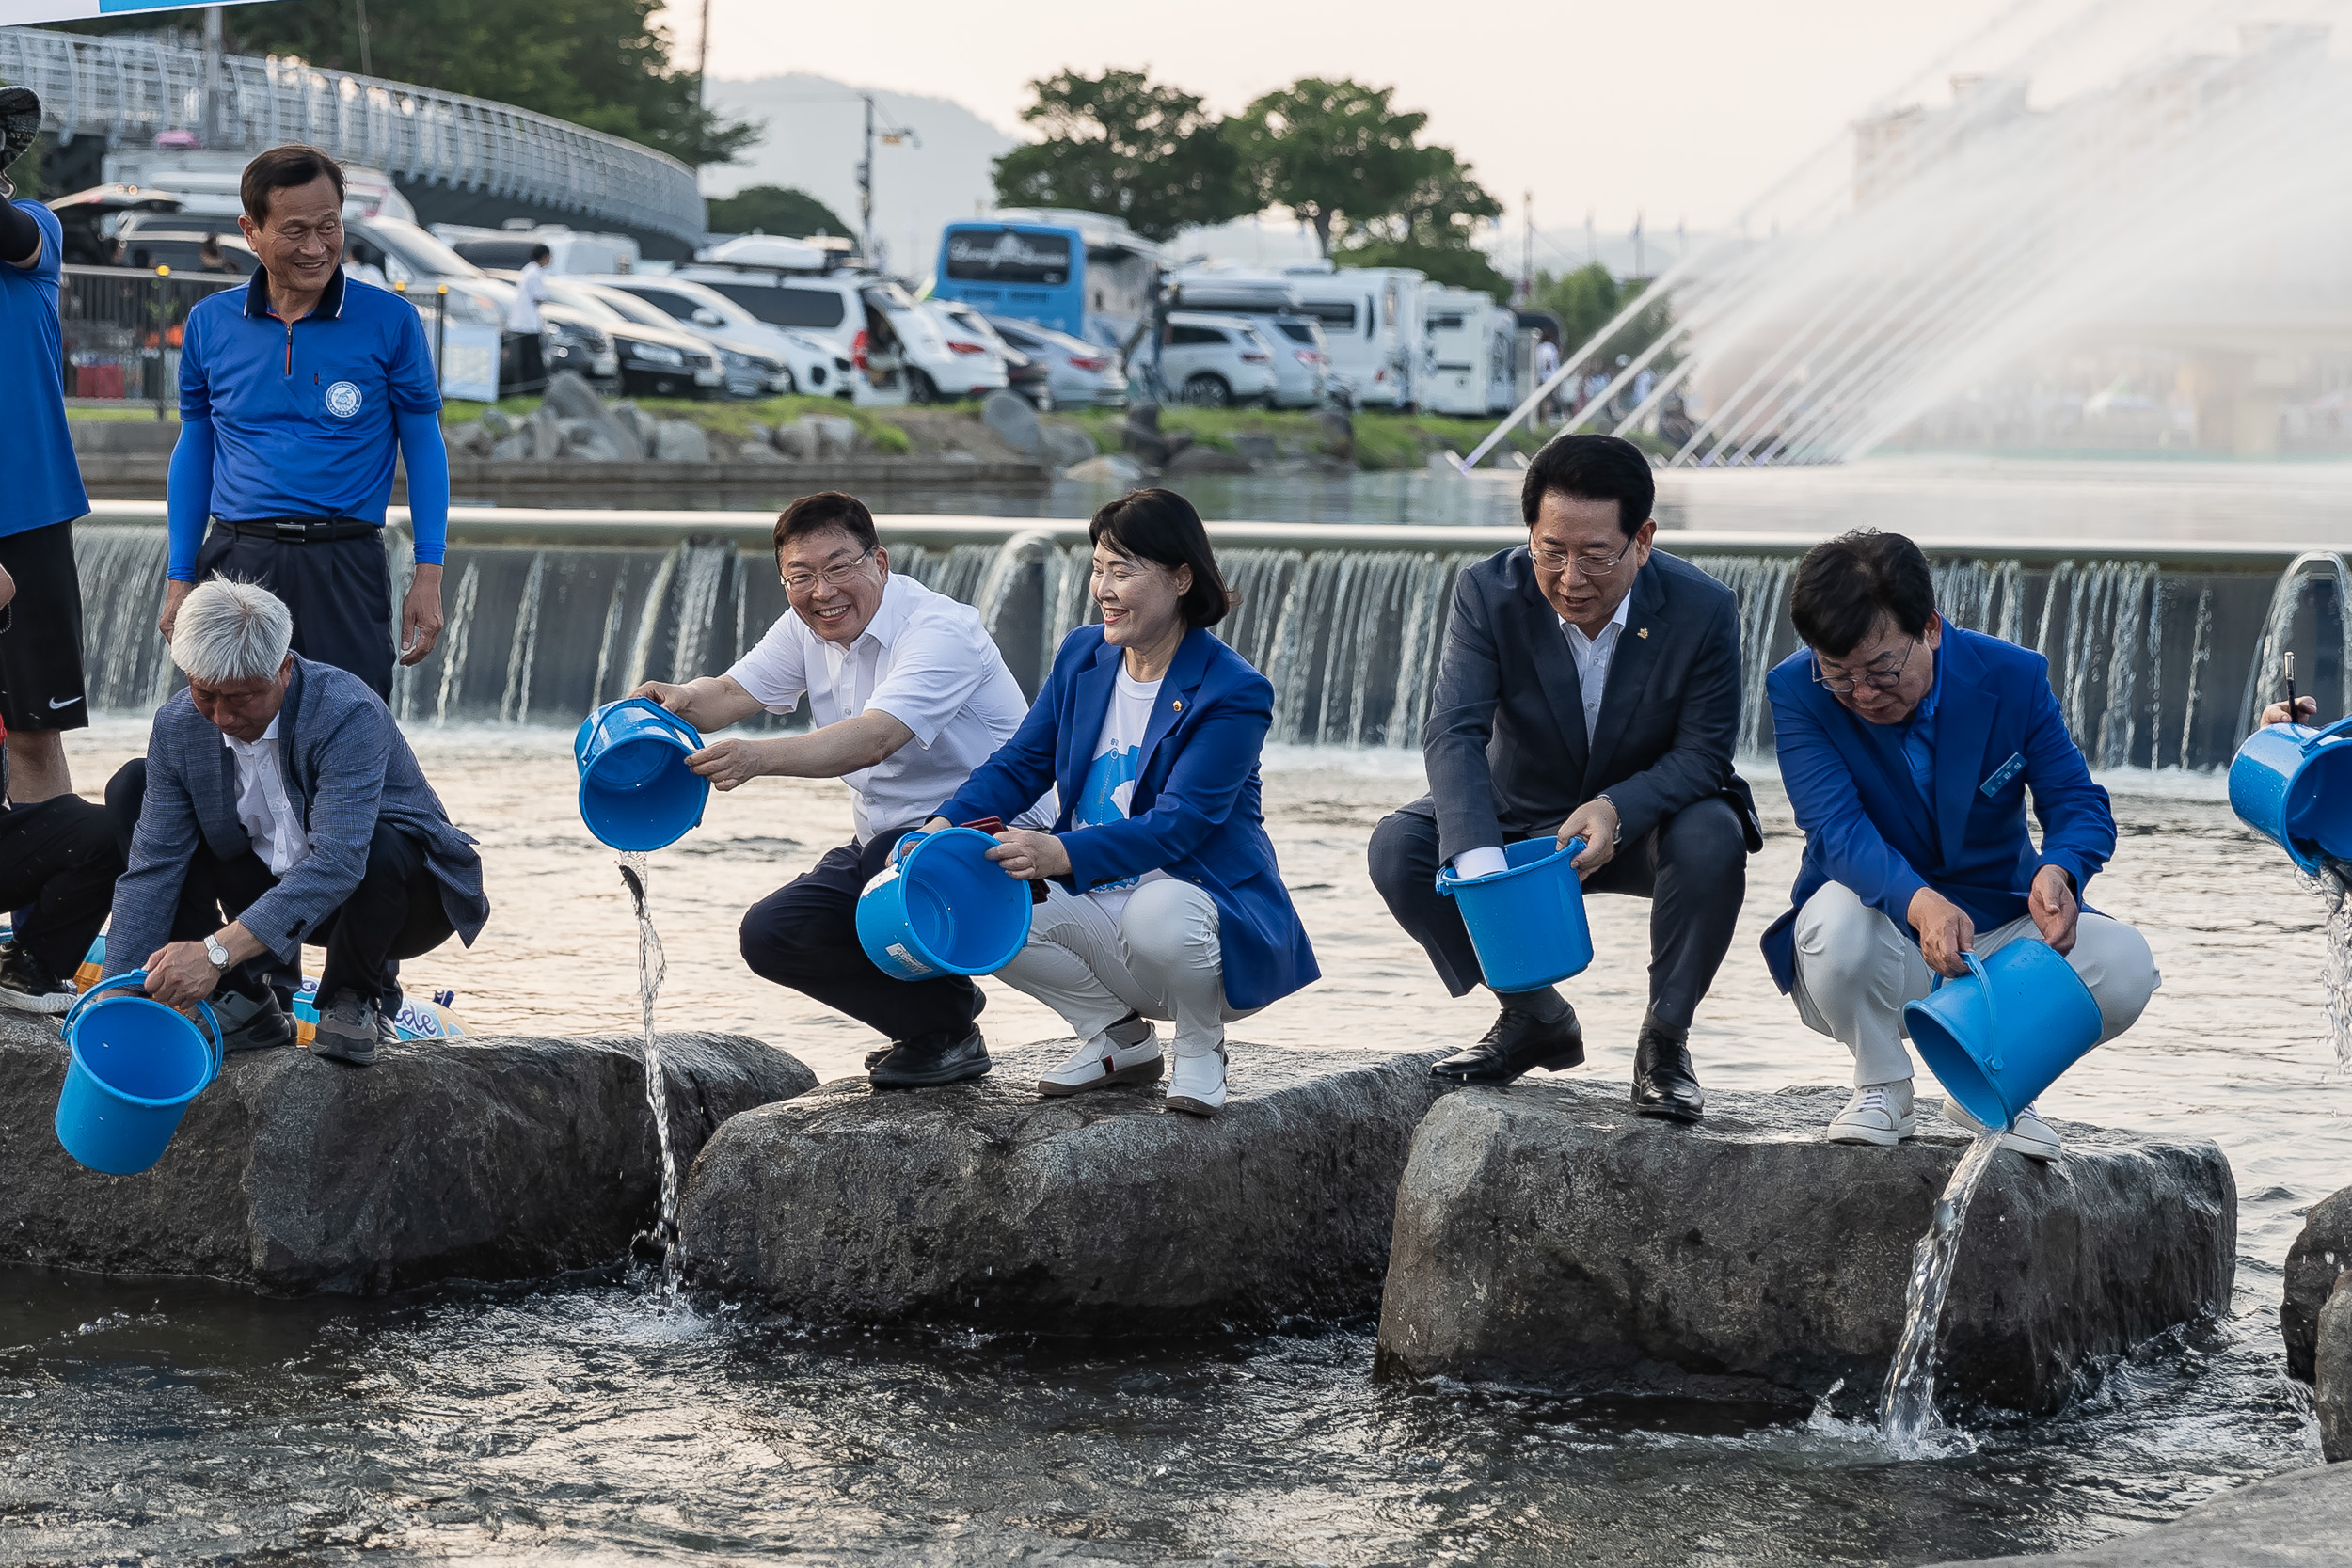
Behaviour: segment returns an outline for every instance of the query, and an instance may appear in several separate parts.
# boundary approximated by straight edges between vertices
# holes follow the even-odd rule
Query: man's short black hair
[[[529,255],[528,261],[542,263],[549,262],[552,258],[551,248],[544,243],[533,246]]]
[[[316,147],[299,143],[278,146],[258,155],[245,167],[239,188],[245,213],[258,227],[267,222],[271,193],[278,189],[308,185],[323,176],[330,180],[337,194],[339,208],[346,194],[344,173],[334,158]]]
[[[1912,540],[1900,534],[1864,529],[1817,545],[1804,556],[1796,573],[1790,605],[1791,619],[1804,641],[1818,654],[1839,659],[1865,641],[1883,614],[1907,637],[1922,637],[1935,610],[1932,580],[1926,557]]]
[[[1647,457],[1632,443],[1618,437],[1593,434],[1569,434],[1555,437],[1539,451],[1526,472],[1521,494],[1522,519],[1530,529],[1536,523],[1544,495],[1556,491],[1577,499],[1617,501],[1622,533],[1629,540],[1650,517],[1655,498],[1655,482]]]
[[[1173,568],[1190,566],[1192,581],[1180,601],[1180,608],[1189,626],[1205,627],[1223,620],[1233,601],[1197,509],[1182,495],[1158,487],[1135,490],[1104,506],[1094,515],[1089,527],[1089,543],[1099,545],[1107,539],[1118,553]]]
[[[788,505],[779,516],[773,531],[774,547],[779,554],[791,540],[827,530],[836,529],[849,533],[864,551],[872,551],[881,546],[871,512],[863,501],[843,492],[827,491],[803,497]]]

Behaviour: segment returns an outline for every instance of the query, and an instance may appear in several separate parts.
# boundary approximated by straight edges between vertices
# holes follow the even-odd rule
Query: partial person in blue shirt
[[[82,660],[81,592],[74,560],[72,522],[88,512],[65,408],[59,302],[63,239],[57,217],[37,201],[20,199],[0,175],[0,566],[18,587],[10,626],[0,631],[0,714],[13,800],[23,807],[73,793],[61,735],[87,723]],[[24,87],[0,87],[0,172],[11,166],[38,135],[41,112],[39,98]]]
[[[1816,546],[1798,567],[1790,614],[1805,645],[1767,676],[1782,777],[1806,842],[1790,906],[1762,939],[1767,964],[1808,1027],[1844,1042],[1855,1057],[1854,1096],[1828,1128],[1829,1141],[1892,1147],[1914,1134],[1913,1063],[1903,1041],[1902,1006],[1967,973],[1963,954],[1988,955],[2015,941],[2042,940],[2066,958],[2100,1006],[2103,1043],[2132,1026],[2160,983],[2149,944],[2137,929],[2085,907],[2081,895],[2117,846],[2109,802],[2068,731],[2039,653],[1947,624],[1935,610],[1930,566],[1915,544],[1900,535],[1863,531]],[[2036,1160],[2056,1158],[2059,1139],[2028,1106],[2002,1142]],[[2027,799],[2043,831],[2038,848],[2026,830]],[[1945,1115],[1975,1129],[1954,1101]]]
[[[1078,1048],[1038,1084],[1048,1098],[1158,1080],[1164,1068],[1152,1020],[1173,1022],[1173,1067],[1165,1109],[1210,1117],[1227,1101],[1226,1026],[1315,981],[1320,972],[1263,830],[1259,764],[1271,716],[1271,684],[1211,630],[1232,602],[1197,511],[1174,492],[1148,488],[1120,498],[1093,516],[1091,591],[1104,621],[1071,632],[1023,725],[925,825],[928,832],[977,819],[1013,820],[1054,790],[1050,832],[1013,825],[988,854],[1009,875],[1043,887],[1026,944],[996,977],[1054,1008],[1074,1031]]]
[[[412,666],[429,655],[442,628],[440,592],[450,490],[437,373],[417,311],[400,296],[352,279],[342,271],[344,178],[336,161],[315,148],[288,144],[257,156],[243,173],[241,229],[261,264],[245,289],[225,291],[197,305],[187,319],[180,366],[182,429],[169,469],[169,577],[160,629],[169,639],[179,606],[198,582],[222,576],[266,585],[294,612],[295,654],[349,671],[389,701],[395,657],[389,563],[381,538],[399,453],[406,467],[416,572],[400,611],[398,661]]]

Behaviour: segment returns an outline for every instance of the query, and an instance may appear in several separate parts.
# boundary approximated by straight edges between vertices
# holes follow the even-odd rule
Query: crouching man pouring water
[[[1899,535],[1862,531],[1816,546],[1798,567],[1790,613],[1805,645],[1768,675],[1780,769],[1806,845],[1789,908],[1764,935],[1763,951],[1775,980],[1810,1028],[1841,1040],[1853,1054],[1855,1094],[1826,1131],[1831,1142],[1892,1146],[1914,1135],[1914,1068],[1904,1041],[1903,1005],[1929,995],[1936,978],[1967,975],[1964,954],[1989,955],[2016,941],[2041,939],[2066,958],[2099,1006],[2101,1044],[2132,1026],[2160,982],[2149,945],[2137,929],[2083,907],[2082,890],[2113,852],[2117,836],[2108,800],[2067,731],[2040,654],[1944,623],[1935,609],[1929,565],[1915,543]],[[2028,1105],[2001,1141],[2009,1148],[2044,1162],[2059,1153],[2059,1139]],[[2044,832],[2038,852],[2025,824],[2028,794]],[[1973,1131],[1984,1131],[1949,1099],[1946,1116]]]

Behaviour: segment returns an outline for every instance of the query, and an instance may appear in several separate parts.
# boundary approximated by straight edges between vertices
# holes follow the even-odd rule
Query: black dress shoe
[[[1432,1065],[1432,1074],[1449,1081],[1467,1084],[1508,1084],[1537,1066],[1556,1072],[1581,1065],[1585,1058],[1581,1028],[1572,1008],[1558,1022],[1547,1023],[1525,1012],[1506,1006],[1485,1037],[1475,1045]]]
[[[1645,1021],[1638,1038],[1631,1090],[1632,1106],[1638,1114],[1686,1122],[1702,1119],[1705,1100],[1691,1062],[1685,1032]]]
[[[938,1034],[899,1042],[868,1074],[871,1085],[879,1090],[945,1085],[986,1076],[993,1065],[981,1034],[977,1028],[961,1037]]]

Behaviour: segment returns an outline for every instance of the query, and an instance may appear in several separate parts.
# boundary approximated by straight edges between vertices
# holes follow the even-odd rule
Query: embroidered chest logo
[[[325,400],[327,410],[338,418],[350,419],[359,411],[362,404],[362,392],[355,383],[345,380],[333,383],[326,390]]]

